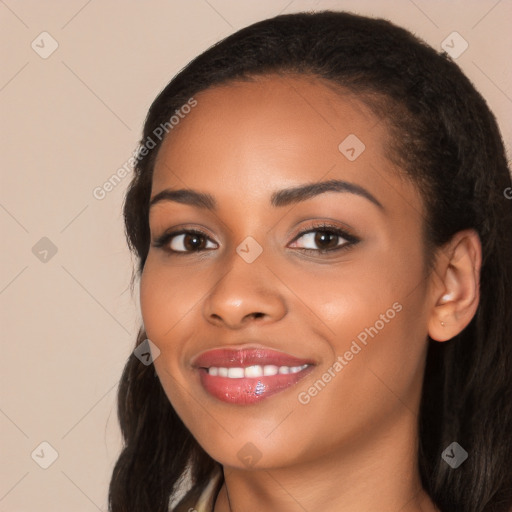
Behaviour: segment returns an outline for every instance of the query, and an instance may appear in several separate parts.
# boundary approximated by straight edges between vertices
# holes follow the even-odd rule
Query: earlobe
[[[429,337],[440,342],[449,340],[461,332],[470,322],[476,312],[479,301],[479,286],[481,262],[481,244],[478,234],[473,229],[458,232],[445,246],[438,254],[435,268],[432,273],[431,300],[432,305],[428,328]]]

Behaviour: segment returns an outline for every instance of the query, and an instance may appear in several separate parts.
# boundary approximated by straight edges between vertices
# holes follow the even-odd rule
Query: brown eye
[[[171,236],[169,243],[169,250],[176,252],[194,252],[217,247],[203,234],[192,232],[187,232]]]
[[[358,241],[356,238],[346,234],[339,230],[334,228],[325,228],[321,229],[315,229],[305,232],[298,237],[296,239],[291,246],[299,248],[308,251],[325,252],[337,250],[350,245]]]
[[[315,234],[314,241],[317,246],[321,249],[326,249],[324,250],[331,249],[337,247],[340,236],[336,234],[328,231],[317,231]]]

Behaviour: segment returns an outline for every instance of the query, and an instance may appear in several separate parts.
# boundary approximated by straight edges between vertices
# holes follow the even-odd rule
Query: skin
[[[165,189],[191,189],[212,195],[219,205],[216,211],[172,201],[157,202],[150,210],[150,228],[153,241],[170,228],[195,228],[204,232],[203,251],[176,254],[151,246],[141,279],[141,307],[146,333],[162,352],[155,362],[156,371],[175,410],[204,449],[223,465],[225,481],[214,507],[216,512],[276,510],[283,511],[432,511],[436,508],[421,487],[417,464],[417,421],[428,335],[439,342],[450,339],[469,323],[477,307],[481,248],[474,231],[459,232],[437,255],[433,272],[427,272],[423,233],[425,213],[420,192],[385,157],[390,142],[386,126],[352,95],[340,95],[314,78],[268,76],[251,82],[234,83],[204,91],[195,96],[198,105],[174,128],[159,152],[153,176],[152,197]],[[193,357],[209,348],[263,346],[315,361],[314,370],[293,387],[248,407],[224,403],[206,393],[190,363]],[[361,195],[345,192],[327,192],[282,208],[269,205],[274,191],[337,178],[360,186],[377,198],[382,208]],[[306,405],[299,402],[298,393],[307,391],[349,349],[359,333],[372,326],[397,302],[402,308]],[[310,237],[296,238],[320,220],[347,229],[361,241],[345,250],[324,254]],[[350,133],[364,142],[365,150],[351,162],[337,148]],[[235,250],[250,235],[264,249],[252,264],[243,260]],[[250,441],[261,458],[250,468],[237,454]],[[184,250],[183,237],[175,237],[173,248]],[[346,244],[345,239],[334,239],[334,246]]]

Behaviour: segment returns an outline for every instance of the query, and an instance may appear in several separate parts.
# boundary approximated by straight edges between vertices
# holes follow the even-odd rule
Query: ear
[[[432,306],[428,326],[428,334],[434,340],[442,342],[451,339],[462,331],[471,321],[477,309],[480,295],[479,289],[481,262],[481,241],[475,230],[470,229],[459,232],[446,244],[442,247],[436,258],[435,267],[431,275],[431,286],[430,290]]]

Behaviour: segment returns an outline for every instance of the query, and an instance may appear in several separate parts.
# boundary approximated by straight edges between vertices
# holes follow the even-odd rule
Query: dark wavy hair
[[[388,156],[421,191],[425,208],[425,249],[430,259],[458,231],[473,227],[481,239],[483,254],[480,282],[480,303],[472,322],[458,335],[444,344],[430,339],[418,422],[419,434],[418,462],[423,486],[440,510],[452,512],[506,512],[512,506],[512,203],[505,195],[512,182],[497,122],[483,98],[449,56],[438,52],[405,30],[383,19],[374,19],[343,12],[324,11],[279,16],[253,24],[220,41],[192,61],[173,78],[151,105],[143,131],[142,146],[151,136],[158,144],[138,159],[125,200],[124,213],[127,240],[138,261],[131,283],[143,270],[150,244],[149,209],[153,167],[161,142],[154,137],[155,131],[195,94],[214,86],[276,74],[284,78],[300,75],[316,78],[337,88],[341,95],[348,93],[363,101],[387,125],[392,141]],[[177,415],[164,392],[152,365],[146,366],[132,355],[125,365],[118,393],[118,415],[125,444],[113,471],[109,491],[109,504],[111,512],[165,512],[188,471],[192,494],[200,492],[220,465],[204,452]],[[442,451],[455,440],[470,454],[468,460],[455,470],[440,459]],[[135,346],[147,339],[141,327]]]

